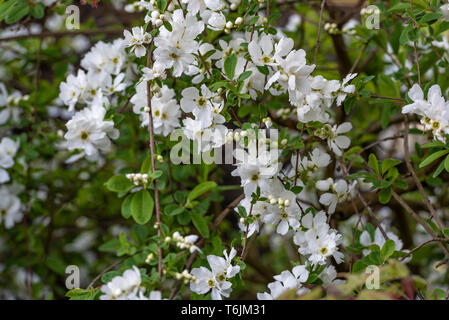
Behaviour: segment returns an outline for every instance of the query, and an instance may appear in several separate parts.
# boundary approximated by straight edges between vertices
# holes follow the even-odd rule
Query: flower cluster
[[[192,253],[196,251],[200,251],[200,249],[195,245],[194,244],[198,239],[198,235],[193,235],[183,236],[177,231],[173,233],[172,237],[166,237],[165,240],[167,242],[174,242],[174,243],[178,248],[183,249],[188,249],[190,253]]]
[[[126,178],[127,178],[135,184],[133,185],[139,186],[147,184],[149,180],[149,178],[148,174],[135,173],[125,174]]]

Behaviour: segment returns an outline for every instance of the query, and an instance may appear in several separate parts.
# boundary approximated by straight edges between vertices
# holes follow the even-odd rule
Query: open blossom
[[[131,47],[131,51],[134,52],[137,57],[142,57],[146,55],[146,44],[150,43],[151,39],[149,33],[145,32],[143,28],[144,27],[133,27],[132,29],[132,33],[127,30],[124,30],[125,42],[126,47]]]
[[[10,177],[6,169],[11,168],[14,164],[14,158],[16,154],[19,147],[19,143],[7,137],[3,137],[0,143],[0,183],[4,183],[9,181]]]
[[[190,14],[194,15],[198,13],[198,11],[201,15],[206,9],[211,9],[209,10],[217,11],[223,9],[223,5],[221,1],[222,0],[182,0],[182,3],[187,3],[187,10]]]
[[[67,141],[67,148],[70,150],[81,149],[88,159],[96,160],[98,158],[100,151],[105,152],[109,151],[111,144],[111,139],[115,139],[119,137],[119,132],[116,128],[115,130],[113,121],[105,121],[104,118],[106,111],[102,106],[97,103],[88,108],[85,108],[75,114],[71,120],[66,125],[68,130],[64,137]]]
[[[225,249],[223,252],[225,258],[212,255],[206,256],[211,269],[211,270],[204,267],[196,268],[192,269],[191,273],[197,280],[190,283],[190,289],[199,294],[205,294],[211,291],[212,300],[221,300],[223,296],[228,298],[232,290],[232,284],[227,279],[233,278],[240,270],[240,266],[232,266],[232,261],[237,252],[234,248],[231,248],[229,255]]]
[[[322,180],[318,181],[316,185],[317,189],[322,191],[326,191],[330,190],[331,192],[326,193],[322,194],[319,201],[322,204],[329,207],[328,210],[329,213],[334,213],[338,203],[346,201],[352,193],[355,186],[356,180],[349,186],[346,181],[342,179],[334,182],[332,178],[328,178],[327,180]]]
[[[297,295],[304,294],[310,290],[306,288],[301,285],[306,282],[309,276],[309,272],[304,265],[298,265],[291,270],[293,271],[286,270],[282,272],[278,275],[274,276],[275,281],[268,284],[268,288],[270,289],[270,293],[266,292],[262,293],[257,293],[257,300],[274,300],[281,296],[286,291],[295,289]]]
[[[449,103],[444,98],[441,93],[441,89],[439,85],[434,85],[430,87],[427,95],[427,99],[424,98],[424,94],[421,88],[417,83],[408,91],[408,95],[413,102],[413,103],[407,105],[402,108],[402,113],[414,113],[423,117],[420,121],[426,130],[431,131],[436,139],[444,142],[445,140],[444,135],[449,134]]]
[[[141,285],[141,275],[139,270],[136,266],[132,266],[134,267],[125,271],[122,276],[118,276],[114,277],[111,281],[105,284],[101,288],[103,295],[99,297],[102,300],[140,300],[142,296],[144,300],[146,299],[143,295],[144,289]]]
[[[0,224],[4,225],[6,229],[10,229],[17,223],[21,221],[23,217],[22,204],[19,198],[12,192],[8,186],[0,186]]]
[[[215,103],[211,99],[217,95],[209,90],[206,85],[201,85],[201,93],[197,88],[193,87],[186,88],[182,92],[183,97],[180,102],[182,110],[187,113],[193,113],[196,120],[198,120],[206,127],[210,126],[212,122],[212,111]]]

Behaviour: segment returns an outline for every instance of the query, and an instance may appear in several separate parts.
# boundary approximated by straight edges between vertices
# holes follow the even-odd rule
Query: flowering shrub
[[[449,105],[447,89],[449,5],[440,0],[382,1],[366,8],[361,2],[318,1],[214,0],[87,1],[77,2],[81,29],[65,30],[69,1],[0,0],[0,202],[0,298],[142,299],[318,299],[323,298],[448,299],[449,225],[447,184],[449,180]]]

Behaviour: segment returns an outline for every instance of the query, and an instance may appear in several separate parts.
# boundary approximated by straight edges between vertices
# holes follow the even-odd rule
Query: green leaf
[[[352,273],[359,273],[365,270],[368,265],[365,261],[361,260],[359,260],[355,262],[352,267]]]
[[[246,71],[241,74],[240,75],[238,79],[238,81],[243,81],[250,77],[252,73],[252,71]]]
[[[131,190],[134,186],[134,184],[127,178],[123,175],[118,175],[111,177],[105,184],[106,188],[111,191],[116,192],[123,192],[125,193]]]
[[[203,237],[208,238],[209,236],[209,228],[207,223],[204,217],[201,215],[195,212],[192,212],[191,215],[193,223],[196,228],[200,233]]]
[[[395,166],[402,162],[401,161],[397,159],[388,158],[384,160],[383,159],[382,165],[382,169],[381,171],[383,176],[389,169],[390,169]]]
[[[175,204],[170,204],[164,207],[164,213],[169,216],[173,216],[178,215],[184,212],[185,208],[177,205]]]
[[[30,11],[30,7],[28,3],[21,3],[23,4],[18,4],[15,6],[10,10],[9,11],[5,21],[8,24],[12,24],[17,22],[27,15]]]
[[[164,12],[167,6],[167,0],[157,0],[157,7],[161,10],[159,11]]]
[[[211,181],[206,181],[196,186],[189,194],[187,200],[189,202],[193,201],[195,199],[205,193],[216,187],[217,185],[215,182]]]
[[[392,240],[390,239],[386,241],[382,247],[381,252],[381,258],[385,261],[394,253],[395,249],[395,242]]]
[[[385,188],[380,191],[378,195],[379,202],[383,204],[387,204],[390,201],[391,197],[391,188]]]
[[[448,154],[449,152],[449,150],[440,150],[430,155],[419,164],[419,168],[425,167],[431,163],[444,155]]]
[[[226,58],[226,59],[224,63],[224,67],[225,75],[226,75],[228,79],[232,80],[234,78],[236,65],[237,65],[237,56],[234,54],[233,54]]]
[[[40,3],[38,3],[33,6],[31,6],[30,11],[31,16],[32,16],[37,19],[42,19],[45,13],[45,8],[44,4]]]
[[[449,172],[449,155],[448,155],[445,160],[444,163],[444,167],[447,172]]]
[[[131,214],[137,224],[144,224],[148,222],[151,218],[153,212],[154,206],[154,201],[148,190],[141,190],[136,192],[133,197],[131,203]]]
[[[131,208],[132,196],[133,198],[134,194],[129,194],[124,200],[122,203],[121,209],[121,213],[124,218],[127,219],[131,216]]]
[[[12,11],[13,7],[19,0],[9,0],[11,1],[7,1],[1,4],[0,5],[0,22]]]
[[[368,162],[371,168],[379,175],[380,175],[379,167],[377,157],[376,158],[375,154],[371,153],[369,156],[369,160]]]
[[[161,170],[157,170],[149,174],[149,178],[151,178],[153,180],[159,178],[161,175],[162,177],[163,172]]]

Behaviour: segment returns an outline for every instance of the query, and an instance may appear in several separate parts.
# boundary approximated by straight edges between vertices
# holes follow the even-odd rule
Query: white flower
[[[342,179],[333,184],[333,180],[330,184],[329,182],[329,186],[332,192],[333,193],[325,193],[320,196],[319,202],[324,205],[329,207],[328,210],[329,213],[334,213],[338,203],[346,201],[351,194],[354,188],[356,181],[352,184],[348,186],[347,182]],[[326,190],[325,186],[327,182],[322,181],[318,184],[317,182],[317,188],[321,188],[321,190]]]
[[[449,103],[444,98],[441,93],[441,89],[439,85],[434,85],[428,90],[427,101],[424,97],[424,93],[418,84],[416,84],[409,90],[408,94],[413,103],[403,107],[402,113],[414,113],[423,116],[421,123],[425,129],[433,132],[434,137],[444,142],[444,135],[449,134]]]
[[[5,228],[9,229],[13,227],[15,223],[17,223],[21,221],[23,217],[22,209],[22,205],[20,199],[5,186],[1,186],[0,189],[0,224],[4,224]]]
[[[322,128],[315,131],[315,135],[323,139],[327,139],[328,147],[338,156],[342,156],[342,149],[347,149],[350,145],[350,140],[347,136],[341,135],[349,131],[353,128],[350,122],[346,122],[339,125],[334,125],[332,128],[329,124],[325,124]]]
[[[11,139],[7,137],[3,137],[0,143],[0,183],[4,183],[9,181],[10,177],[8,173],[5,169],[11,168],[14,164],[14,158],[16,154],[19,147],[19,142],[16,142]]]
[[[110,149],[111,143],[110,139],[115,139],[119,137],[119,132],[116,128],[115,130],[113,121],[104,121],[104,118],[106,111],[102,106],[95,102],[91,107],[82,110],[76,113],[70,121],[66,124],[68,131],[64,136],[67,141],[67,148],[70,150],[81,149],[88,159],[97,159],[99,155],[99,151],[107,152]]]
[[[357,76],[357,72],[352,74],[348,74],[343,80],[339,91],[336,100],[337,107],[338,105],[339,107],[346,97],[347,94],[353,94],[355,90],[355,86],[353,85],[346,85],[347,83]]]
[[[304,265],[299,265],[294,267],[291,272],[287,270],[281,272],[281,274],[274,276],[275,282],[268,284],[268,288],[270,289],[270,293],[265,292],[263,293],[257,293],[257,300],[272,300],[276,299],[288,290],[296,289],[296,294],[300,295],[307,292],[309,290],[301,285],[306,282],[309,276],[309,272]]]
[[[166,78],[165,67],[164,65],[158,62],[155,62],[152,68],[145,67],[142,69],[143,75],[143,80],[148,81],[156,79],[160,79],[164,80]]]
[[[131,47],[131,52],[134,52],[137,57],[142,57],[146,55],[146,49],[145,44],[151,43],[150,42],[151,38],[149,34],[150,33],[144,32],[144,31],[143,27],[133,27],[132,29],[132,33],[127,30],[124,30],[125,42],[126,47]]]
[[[250,54],[252,61],[258,66],[262,66],[266,65],[271,66],[276,65],[272,55],[273,49],[273,41],[271,36],[264,34],[259,41],[254,40],[248,43],[248,51]]]
[[[208,9],[216,11],[220,10],[224,7],[223,6],[220,0],[182,0],[182,3],[187,3],[187,10],[190,14],[194,15],[198,13],[198,11],[201,15],[206,9]]]
[[[183,98],[182,98],[180,103],[181,107],[184,112],[188,113],[192,112],[197,120],[201,122],[204,127],[210,126],[212,122],[212,115],[213,103],[211,99],[215,96],[207,87],[204,83],[201,87],[201,95],[199,90],[194,87],[190,87],[183,90],[182,93]]]
[[[141,284],[141,277],[139,269],[134,265],[133,268],[125,271],[122,276],[118,276],[114,277],[111,281],[101,287],[102,293],[105,293],[99,298],[102,300],[140,300],[144,289],[140,286]]]
[[[301,210],[296,202],[296,196],[292,191],[284,190],[279,193],[275,193],[273,198],[277,199],[278,201],[276,204],[268,205],[268,214],[264,216],[264,222],[275,225],[277,225],[276,232],[284,236],[288,231],[290,226],[294,230],[298,229],[300,225],[300,214]],[[286,205],[286,200],[288,205]]]
[[[223,252],[225,258],[212,255],[208,255],[207,259],[212,271],[204,267],[196,268],[192,269],[191,273],[197,280],[190,283],[190,289],[199,294],[205,294],[211,290],[212,300],[221,300],[223,296],[228,298],[232,290],[232,283],[226,280],[233,277],[240,271],[240,266],[232,266],[232,260],[236,255],[236,250],[233,247],[228,255],[225,249]]]
[[[341,235],[334,231],[327,234],[323,236],[318,237],[315,241],[311,241],[308,245],[308,253],[310,253],[309,261],[313,264],[325,264],[328,257],[333,256],[337,263],[343,262],[343,254],[340,252],[338,252],[338,247],[337,247],[340,242]]]

